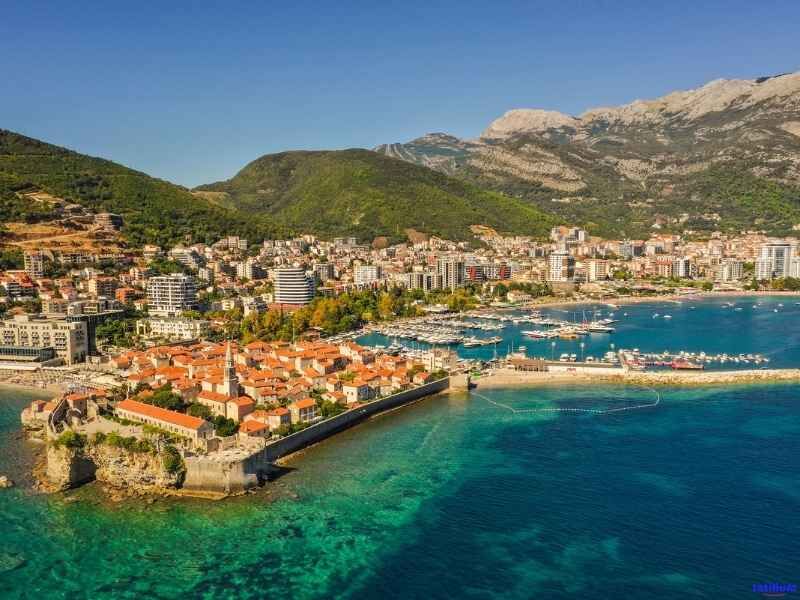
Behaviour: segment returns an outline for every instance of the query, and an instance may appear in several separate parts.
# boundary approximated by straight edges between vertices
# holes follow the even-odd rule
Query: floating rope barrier
[[[655,407],[660,404],[661,398],[661,394],[653,388],[644,388],[656,394],[655,400],[648,403],[605,409],[577,408],[567,408],[545,407],[539,408],[519,409],[495,400],[472,390],[471,394],[484,400],[498,407],[509,411],[515,414],[521,414],[541,412],[559,412],[580,413],[603,414]]]

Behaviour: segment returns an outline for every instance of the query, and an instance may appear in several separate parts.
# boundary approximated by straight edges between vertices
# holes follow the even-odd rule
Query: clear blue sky
[[[0,13],[0,126],[93,155],[102,156],[180,184],[193,185],[226,178],[262,154],[291,149],[334,149],[408,140],[434,130],[472,138],[507,109],[522,107],[546,108],[576,114],[590,107],[618,104],[697,86],[716,78],[747,78],[800,69],[800,1],[654,2],[597,1],[575,2],[435,2],[198,2],[179,7],[170,2],[49,2],[6,0]]]

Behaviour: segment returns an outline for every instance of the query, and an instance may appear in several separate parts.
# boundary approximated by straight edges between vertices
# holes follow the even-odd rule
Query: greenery
[[[326,334],[335,334],[351,330],[371,321],[386,320],[407,316],[416,316],[418,312],[413,299],[397,287],[389,291],[380,291],[370,290],[345,293],[333,298],[317,298],[308,305],[290,314],[277,310],[271,310],[261,314],[252,314],[242,320],[239,333],[243,342],[248,343],[254,340],[291,340],[293,336],[298,336],[312,328],[316,328]]]
[[[99,344],[109,344],[120,347],[131,347],[135,344],[136,338],[136,321],[143,317],[142,313],[131,308],[126,308],[121,317],[107,319],[96,327],[96,339]]]
[[[149,440],[141,439],[130,436],[122,436],[114,431],[107,434],[97,433],[94,438],[94,443],[103,443],[109,446],[123,449],[130,452],[139,453],[155,453],[155,448]]]
[[[185,470],[185,466],[182,458],[178,450],[174,446],[168,445],[162,449],[162,463],[166,471],[172,474],[176,474]]]
[[[18,270],[24,268],[24,259],[22,251],[16,248],[6,248],[0,250],[0,270]]]
[[[513,281],[500,283],[495,286],[493,291],[493,295],[502,299],[506,298],[509,291],[519,291],[529,294],[533,297],[542,297],[552,295],[549,286],[545,283],[523,282]]]
[[[263,156],[249,164],[230,180],[202,186],[196,189],[223,194],[223,204],[252,214],[267,215],[293,229],[311,232],[324,237],[352,235],[367,243],[380,235],[392,241],[405,240],[407,228],[454,240],[471,240],[470,225],[489,225],[501,232],[543,237],[558,220],[527,203],[495,192],[486,192],[471,184],[428,169],[366,150],[352,149],[341,151],[288,152]]]
[[[211,410],[206,406],[202,404],[198,403],[191,403],[187,408],[187,414],[194,417],[201,418],[207,420],[211,420],[212,416]]]
[[[153,243],[164,246],[187,240],[210,243],[226,235],[235,234],[256,241],[283,231],[271,221],[225,208],[184,188],[149,176],[110,161],[84,155],[5,130],[0,130],[0,220],[7,221],[22,219],[29,222],[40,218],[32,207],[24,207],[15,192],[30,189],[40,189],[84,206],[95,212],[108,211],[122,214],[124,221],[123,232],[134,245]]]
[[[770,289],[775,290],[796,291],[800,291],[800,279],[789,277],[784,278],[780,278],[772,280],[769,285]]]
[[[213,416],[212,422],[219,437],[227,437],[235,434],[238,432],[239,426],[236,422],[221,415]]]
[[[71,430],[67,430],[62,433],[52,442],[53,446],[57,448],[64,447],[76,450],[84,448],[87,443],[87,437],[84,435]]]
[[[152,395],[148,395],[140,398],[142,402],[170,410],[177,411],[182,410],[184,406],[184,402],[180,396],[172,391],[171,384],[168,383],[154,391]]]
[[[166,275],[180,273],[185,273],[190,274],[192,270],[178,262],[173,260],[160,257],[156,257],[148,263],[148,268],[153,271],[154,275]]]

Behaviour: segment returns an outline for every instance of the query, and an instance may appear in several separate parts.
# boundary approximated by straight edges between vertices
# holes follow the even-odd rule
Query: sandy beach
[[[63,385],[56,383],[48,383],[43,387],[36,383],[23,380],[18,380],[15,378],[11,378],[8,380],[0,379],[0,388],[22,390],[20,391],[38,392],[44,395],[49,394],[54,395],[58,395],[64,392],[65,389]]]
[[[473,382],[479,389],[560,384],[579,384],[612,383],[635,385],[695,386],[779,382],[800,382],[800,369],[777,369],[718,371],[670,371],[648,372],[620,370],[619,374],[571,372],[527,372],[508,369],[497,369],[479,377],[473,378]]]

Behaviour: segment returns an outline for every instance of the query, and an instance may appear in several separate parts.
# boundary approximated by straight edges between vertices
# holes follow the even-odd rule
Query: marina
[[[782,296],[730,297],[718,298],[688,298],[679,303],[655,299],[651,301],[625,305],[595,304],[539,307],[535,310],[510,309],[473,311],[456,315],[440,315],[401,322],[376,324],[361,332],[356,340],[380,350],[406,351],[448,346],[464,360],[486,362],[509,356],[525,345],[528,357],[551,361],[606,362],[610,352],[615,358],[623,348],[636,357],[631,368],[679,370],[701,367],[705,370],[792,368],[800,364],[800,333],[786,325],[800,318],[800,303],[788,302]]]

